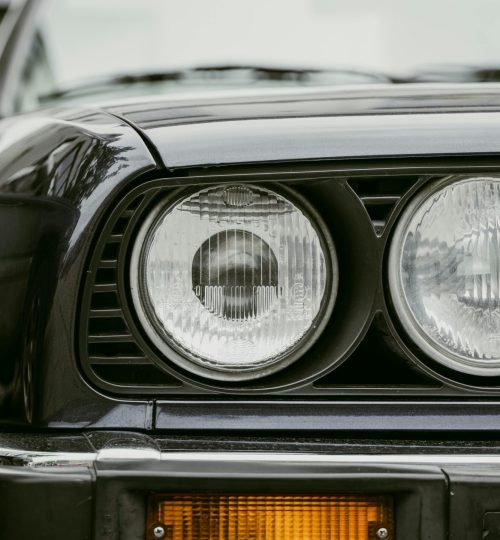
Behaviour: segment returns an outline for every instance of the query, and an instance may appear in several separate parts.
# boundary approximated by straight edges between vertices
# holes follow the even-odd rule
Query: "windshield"
[[[161,91],[188,83],[206,86],[232,83],[237,85],[266,84],[350,84],[417,79],[471,80],[470,67],[482,66],[490,69],[500,65],[500,2],[495,0],[302,0],[46,0],[41,3],[30,59],[25,71],[17,109],[34,108],[58,91],[91,83],[92,93],[109,91],[104,80],[123,74],[156,74],[203,66],[260,67],[303,70],[322,69],[331,71],[330,77],[255,76],[255,70],[248,73],[232,69],[215,76],[196,72],[196,76],[147,79],[120,81],[122,87],[113,91],[145,92],[144,87],[162,81]]]

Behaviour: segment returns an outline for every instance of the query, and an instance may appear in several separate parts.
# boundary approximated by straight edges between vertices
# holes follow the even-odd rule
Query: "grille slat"
[[[123,234],[113,234],[109,236],[108,243],[121,243],[123,240]]]
[[[402,197],[415,183],[416,179],[413,175],[409,177],[362,177],[349,180],[349,184],[356,193],[363,204],[371,219],[374,228],[377,235],[381,236],[384,232],[388,220],[395,207]]]
[[[364,205],[394,205],[399,201],[401,197],[397,195],[391,196],[364,196],[360,197],[360,198]]]
[[[91,364],[102,365],[114,365],[118,366],[123,365],[149,365],[153,363],[147,358],[142,356],[139,357],[135,356],[119,356],[115,357],[103,356],[90,356],[89,360]]]
[[[94,291],[97,292],[116,292],[118,288],[116,283],[100,283],[94,285]]]
[[[119,308],[112,308],[110,309],[91,309],[89,313],[89,317],[92,318],[101,318],[118,317],[122,317],[123,315],[123,311]]]
[[[116,259],[104,259],[99,262],[99,268],[116,268],[118,265],[118,260]]]
[[[101,334],[90,334],[88,337],[88,343],[106,343],[127,342],[133,342],[135,341],[134,337],[130,334],[118,334],[105,333]]]

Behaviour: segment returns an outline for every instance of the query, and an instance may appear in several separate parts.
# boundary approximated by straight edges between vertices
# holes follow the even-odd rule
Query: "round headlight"
[[[439,182],[416,197],[405,210],[396,228],[389,256],[389,278],[392,300],[407,333],[422,350],[435,360],[448,367],[465,373],[477,375],[500,375],[500,177],[455,177]]]
[[[158,348],[169,358],[191,372],[222,380],[244,380],[264,376],[289,364],[312,343],[329,316],[336,294],[338,273],[335,249],[326,229],[310,206],[290,190],[277,192],[251,185],[232,185],[206,188],[179,198],[168,198],[159,204],[141,227],[133,248],[131,264],[131,285],[134,304],[145,330]]]

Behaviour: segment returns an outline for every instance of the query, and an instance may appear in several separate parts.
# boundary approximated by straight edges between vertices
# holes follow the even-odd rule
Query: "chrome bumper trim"
[[[93,466],[97,456],[97,453],[61,452],[44,452],[30,451],[0,448],[0,465],[9,465],[13,466],[34,468],[39,467],[52,467],[56,468],[65,467],[89,467]]]
[[[199,461],[222,462],[262,462],[281,463],[285,462],[292,463],[359,464],[392,464],[431,465],[491,464],[500,465],[500,455],[465,454],[461,455],[443,454],[351,454],[338,454],[340,455],[278,453],[222,452],[218,453],[204,452],[189,452],[183,453],[178,452],[174,453],[162,453],[161,461]]]
[[[254,463],[282,463],[327,464],[394,465],[489,465],[500,466],[500,454],[340,454],[319,454],[248,452],[163,452],[150,448],[115,448],[106,448],[94,453],[21,451],[10,448],[0,448],[0,465],[36,468],[92,467],[99,462],[106,462],[141,461],[169,462]]]

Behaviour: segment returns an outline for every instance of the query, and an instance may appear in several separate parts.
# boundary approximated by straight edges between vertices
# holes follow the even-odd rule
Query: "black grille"
[[[340,265],[340,291],[331,321],[314,347],[302,359],[272,376],[245,386],[240,383],[214,383],[184,372],[173,362],[163,356],[146,337],[132,307],[128,279],[130,251],[135,231],[158,199],[175,189],[187,178],[152,181],[126,194],[110,212],[89,259],[82,297],[79,333],[80,366],[91,382],[100,388],[116,394],[151,395],[212,395],[216,392],[269,396],[271,391],[298,396],[338,397],[357,395],[403,396],[408,395],[437,396],[464,395],[464,385],[436,376],[436,369],[427,369],[425,361],[420,362],[418,351],[414,351],[400,339],[384,295],[383,284],[383,253],[389,241],[392,226],[407,196],[434,177],[385,175],[311,179],[305,176],[301,181],[294,178],[293,187],[311,202],[331,227],[346,220],[351,222],[333,235],[337,246]],[[311,377],[310,366],[317,362],[326,368]],[[222,177],[212,179],[213,184],[232,180]],[[359,314],[371,301],[374,306],[363,315]],[[342,333],[348,333],[347,344],[342,341]],[[254,183],[259,180],[257,174],[250,179]],[[372,280],[371,286],[362,282]]]
[[[442,386],[439,382],[415,370],[407,363],[396,345],[392,343],[389,330],[384,317],[379,313],[375,317],[365,337],[360,344],[346,362],[329,374],[315,382],[316,388],[341,388],[345,387],[358,388],[362,387],[366,391],[370,389],[389,388],[410,390],[437,389]]]
[[[118,279],[120,249],[124,246],[125,234],[133,222],[133,217],[143,201],[144,197],[140,197],[131,202],[114,223],[110,231],[96,253],[95,262],[91,269],[90,305],[85,320],[87,324],[85,335],[86,346],[85,357],[91,370],[104,382],[125,387],[149,386],[153,387],[178,386],[178,381],[157,367],[139,346],[126,320],[123,309],[123,303],[120,298]]]
[[[370,177],[350,179],[349,184],[356,193],[365,207],[372,221],[376,234],[380,236],[384,231],[387,220],[395,206],[406,192],[414,185],[416,180],[414,176],[399,176],[395,177]]]

